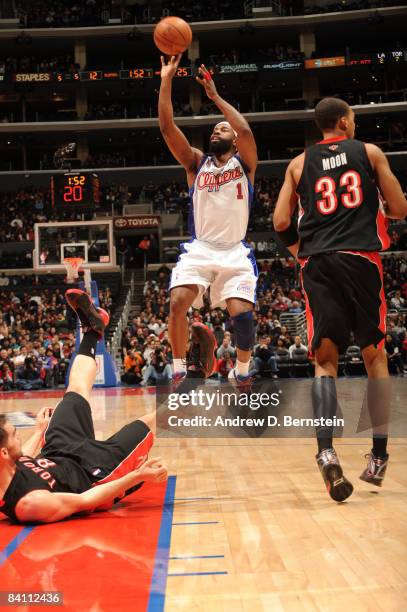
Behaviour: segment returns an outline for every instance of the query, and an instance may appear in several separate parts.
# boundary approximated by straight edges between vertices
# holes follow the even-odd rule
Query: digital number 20
[[[78,202],[82,201],[83,197],[83,189],[81,185],[78,185],[74,186],[65,186],[64,189],[63,200],[66,202]]]
[[[363,201],[363,194],[361,186],[361,178],[358,172],[354,171],[348,171],[340,176],[339,184],[342,188],[346,186],[346,192],[341,195],[341,204],[347,208],[357,208]],[[336,209],[338,205],[338,201],[336,193],[336,186],[335,181],[330,177],[326,176],[320,178],[315,185],[315,193],[322,193],[322,198],[316,201],[316,205],[320,213],[326,215],[332,214]]]

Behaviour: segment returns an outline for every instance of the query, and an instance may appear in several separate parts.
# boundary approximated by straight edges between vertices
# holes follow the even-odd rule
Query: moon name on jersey
[[[231,170],[227,170],[221,173],[216,175],[212,172],[203,172],[198,176],[197,185],[199,190],[207,189],[209,193],[210,192],[215,191],[219,191],[220,187],[232,181],[240,179],[244,176],[243,175],[242,168],[238,167]]]
[[[340,166],[349,164],[348,163],[346,153],[341,153],[327,158],[323,158],[322,161],[323,170],[328,170],[333,169]]]

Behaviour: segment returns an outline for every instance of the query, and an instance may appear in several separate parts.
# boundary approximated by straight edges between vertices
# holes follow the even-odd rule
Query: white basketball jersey
[[[191,207],[190,230],[193,237],[222,248],[228,248],[244,240],[247,231],[253,188],[240,160],[237,156],[231,157],[223,167],[217,167],[211,156],[205,158],[197,174],[194,185],[190,190]]]

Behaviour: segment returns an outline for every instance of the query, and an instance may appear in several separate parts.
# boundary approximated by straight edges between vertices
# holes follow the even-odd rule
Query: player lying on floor
[[[7,420],[6,415],[0,415],[0,511],[15,521],[25,523],[37,522],[48,523],[61,520],[77,513],[108,509],[116,501],[140,488],[145,481],[158,483],[167,480],[167,469],[158,458],[147,460],[149,451],[154,441],[155,414],[146,415],[128,424],[105,441],[96,441],[89,400],[96,374],[95,356],[97,343],[109,321],[108,313],[94,306],[87,293],[76,289],[66,291],[67,302],[75,311],[80,319],[84,335],[70,372],[68,390],[51,415],[49,409],[44,409],[38,414],[36,431],[23,448],[17,430]]]

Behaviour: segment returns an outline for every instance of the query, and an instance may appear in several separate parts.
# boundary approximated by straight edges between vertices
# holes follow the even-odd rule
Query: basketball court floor
[[[169,467],[169,481],[161,486],[147,485],[108,512],[79,517],[55,524],[27,527],[11,525],[6,518],[0,520],[0,591],[62,591],[65,609],[71,611],[179,611],[342,611],[399,611],[405,608],[407,597],[407,499],[407,439],[393,437],[389,449],[391,459],[384,487],[377,490],[357,478],[365,464],[364,454],[371,448],[368,439],[347,438],[337,441],[336,447],[346,474],[356,488],[348,503],[336,504],[328,497],[314,459],[316,445],[312,439],[252,439],[242,438],[192,439],[158,438],[149,457],[160,456]],[[92,407],[97,438],[105,438],[141,414],[155,410],[154,389],[106,389],[93,391]],[[35,412],[43,406],[54,406],[63,393],[58,391],[0,394],[0,412]],[[352,379],[350,385],[365,385],[364,379]],[[31,434],[30,428],[20,430],[23,440]],[[22,605],[13,609],[25,610],[35,608]]]

